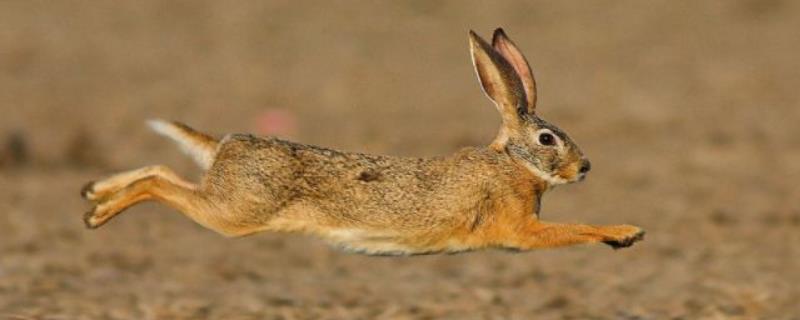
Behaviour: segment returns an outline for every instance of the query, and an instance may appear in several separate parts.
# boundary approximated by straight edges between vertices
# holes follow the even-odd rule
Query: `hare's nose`
[[[579,170],[580,173],[584,174],[590,171],[591,169],[591,164],[589,160],[583,160],[581,166]]]

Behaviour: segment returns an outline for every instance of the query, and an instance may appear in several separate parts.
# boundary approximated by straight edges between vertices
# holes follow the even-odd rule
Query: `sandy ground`
[[[800,319],[800,136],[798,94],[800,83],[800,3],[791,1],[451,2],[358,2],[132,1],[126,2],[2,1],[0,9],[0,319],[728,319]],[[540,114],[569,132],[591,158],[595,169],[586,182],[556,189],[544,198],[543,217],[554,221],[639,224],[649,231],[645,241],[629,249],[614,251],[602,245],[514,254],[494,252],[403,258],[377,258],[342,253],[315,239],[294,235],[264,234],[229,240],[200,227],[175,212],[155,204],[138,206],[96,231],[85,230],[80,217],[89,208],[77,195],[82,184],[115,171],[160,163],[195,178],[199,171],[170,143],[148,132],[142,122],[151,117],[174,118],[214,133],[259,131],[259,115],[273,110],[295,118],[297,129],[282,132],[287,138],[354,151],[415,156],[442,155],[464,146],[489,143],[500,120],[480,91],[469,64],[466,33],[470,27],[487,36],[495,26],[503,26],[529,56],[540,83]]]

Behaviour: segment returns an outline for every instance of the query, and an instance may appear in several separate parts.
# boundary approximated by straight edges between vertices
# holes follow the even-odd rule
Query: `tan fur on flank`
[[[488,248],[523,250],[603,242],[616,248],[630,246],[645,234],[640,228],[628,225],[602,226],[551,223],[538,220],[539,198],[554,184],[580,181],[589,170],[589,163],[577,146],[564,132],[536,116],[535,80],[525,58],[502,31],[497,29],[491,45],[470,31],[470,46],[474,65],[483,89],[502,115],[503,124],[497,137],[490,146],[467,148],[445,157],[429,158],[405,158],[345,152],[271,138],[262,138],[244,134],[232,134],[219,141],[177,122],[155,121],[150,123],[154,129],[178,142],[207,172],[198,184],[183,180],[165,166],[154,166],[118,174],[87,185],[81,194],[95,205],[84,217],[89,228],[98,228],[124,210],[140,202],[154,200],[170,206],[203,226],[227,236],[240,236],[262,231],[297,232],[315,235],[348,250],[368,254],[397,255],[456,252]]]

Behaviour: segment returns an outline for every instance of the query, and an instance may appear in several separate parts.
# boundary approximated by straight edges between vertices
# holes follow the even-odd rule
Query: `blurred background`
[[[788,0],[559,2],[503,1],[314,2],[296,1],[146,1],[0,1],[0,318],[25,319],[597,319],[797,318],[800,314],[800,187],[800,114],[798,88],[800,84],[800,3]],[[80,217],[89,207],[77,195],[83,183],[117,171],[164,163],[187,177],[198,177],[198,170],[172,143],[151,133],[142,123],[149,118],[177,119],[210,133],[255,132],[353,151],[409,156],[443,155],[465,146],[489,144],[499,126],[499,116],[477,86],[468,55],[467,31],[472,28],[487,38],[501,25],[530,58],[539,83],[539,114],[569,132],[594,163],[586,182],[556,189],[544,198],[543,217],[557,222],[632,223],[647,229],[647,240],[625,250],[588,246],[514,254],[493,251],[407,258],[377,258],[342,253],[317,240],[295,235],[263,234],[228,240],[159,205],[147,204],[132,209],[97,231],[86,231]]]

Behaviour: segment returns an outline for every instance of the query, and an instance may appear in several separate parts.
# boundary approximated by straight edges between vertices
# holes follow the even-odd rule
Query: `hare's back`
[[[274,211],[291,204],[302,202],[306,205],[313,206],[328,214],[348,216],[355,220],[367,219],[374,214],[406,214],[420,212],[420,202],[440,189],[438,179],[444,172],[438,168],[436,159],[405,158],[345,152],[273,138],[263,138],[242,134],[235,134],[227,137],[222,141],[215,161],[207,175],[206,184],[230,197],[235,196],[239,201],[252,202],[257,200],[261,210]]]
[[[373,186],[379,182],[392,183],[407,171],[405,167],[413,165],[397,158],[351,153],[269,137],[262,138],[246,134],[232,134],[222,139],[213,164],[206,176],[205,183],[228,193],[246,192],[250,196],[258,196],[273,200],[280,200],[287,197],[295,199],[337,196],[342,197],[340,193],[368,182]]]

